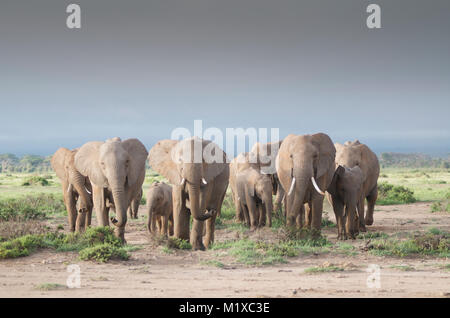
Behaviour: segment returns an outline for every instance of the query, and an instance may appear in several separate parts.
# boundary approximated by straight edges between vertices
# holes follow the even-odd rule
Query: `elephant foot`
[[[194,242],[192,243],[191,243],[193,251],[194,250],[196,250],[205,251],[206,249],[203,243],[204,242]]]
[[[367,232],[367,230],[365,226],[366,225],[360,225],[359,227],[359,231],[362,232]]]

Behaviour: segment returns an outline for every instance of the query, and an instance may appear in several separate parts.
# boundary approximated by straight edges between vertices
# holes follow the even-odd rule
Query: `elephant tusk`
[[[206,185],[207,183],[207,182],[203,177],[202,179],[202,183]]]
[[[181,186],[184,185],[185,181],[185,177],[184,179],[183,177],[180,183]]]
[[[88,190],[85,186],[85,189],[88,194],[93,194]]]
[[[70,190],[71,185],[69,183],[67,190],[68,193]]]
[[[311,180],[315,189],[316,189],[316,191],[322,195],[324,195],[326,194],[322,191],[321,191],[316,182],[314,178],[315,177],[311,177]]]
[[[290,188],[288,194],[288,195],[292,195],[291,194],[294,188],[296,180],[295,177],[293,177]]]

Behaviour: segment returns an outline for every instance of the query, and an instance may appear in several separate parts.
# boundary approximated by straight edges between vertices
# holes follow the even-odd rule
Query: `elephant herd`
[[[91,223],[92,210],[96,213],[97,225],[108,226],[110,221],[114,226],[116,235],[125,242],[124,236],[127,217],[136,218],[143,193],[142,188],[145,177],[147,159],[151,168],[167,179],[171,185],[161,182],[154,182],[147,191],[146,198],[147,224],[149,232],[189,240],[194,249],[205,250],[214,240],[215,221],[220,212],[229,184],[231,189],[237,221],[245,223],[252,230],[264,226],[272,226],[272,214],[277,210],[283,213],[287,226],[307,227],[319,234],[322,220],[323,199],[326,194],[336,216],[339,239],[353,238],[368,225],[372,225],[374,207],[377,197],[377,181],[379,174],[379,164],[376,155],[365,145],[357,141],[334,145],[328,135],[320,133],[311,135],[288,135],[284,140],[265,144],[256,143],[248,153],[242,153],[229,162],[225,152],[213,142],[195,137],[183,140],[161,140],[148,151],[138,139],[122,140],[116,137],[102,142],[89,142],[74,150],[61,148],[52,156],[51,165],[61,182],[67,211],[70,231],[84,231]],[[114,211],[115,217],[109,217],[110,211]],[[367,200],[367,212],[363,211]]]

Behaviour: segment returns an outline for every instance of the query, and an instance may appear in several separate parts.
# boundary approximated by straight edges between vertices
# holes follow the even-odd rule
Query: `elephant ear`
[[[82,175],[87,176],[94,185],[104,187],[108,186],[107,180],[102,171],[99,162],[99,150],[101,146],[105,142],[95,141],[84,144],[75,155],[75,167]]]
[[[333,196],[337,194],[337,182],[339,179],[339,178],[343,176],[345,172],[345,168],[343,166],[339,165],[336,169],[331,182],[327,189],[327,192],[331,194]]]
[[[203,140],[202,147],[204,156],[206,154],[212,157],[209,159],[204,157],[203,172],[203,176],[207,182],[213,181],[216,176],[220,175],[228,164],[228,160],[225,153],[218,145],[211,141],[207,140]]]
[[[123,146],[130,156],[130,161],[128,169],[128,185],[133,186],[138,180],[141,175],[142,177],[142,172],[145,171],[145,165],[148,153],[144,145],[137,139],[128,139],[122,142],[122,146]]]
[[[166,139],[160,141],[150,149],[148,157],[150,167],[169,180],[170,183],[178,185],[182,181],[178,172],[177,165],[173,160],[172,155],[172,151],[179,142],[176,140],[170,140]]]
[[[70,152],[70,150],[66,148],[59,148],[52,157],[51,160],[51,165],[57,176],[61,181],[64,180],[68,180],[68,175],[67,171],[65,167],[66,165],[66,158],[67,156]]]
[[[329,171],[330,167],[334,167],[335,158],[336,154],[336,149],[331,140],[329,136],[323,133],[318,133],[311,136],[313,144],[317,147],[319,154],[317,167],[316,178],[319,178]]]

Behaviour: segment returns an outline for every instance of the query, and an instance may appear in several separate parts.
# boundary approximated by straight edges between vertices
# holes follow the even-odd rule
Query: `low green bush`
[[[111,259],[128,260],[129,256],[127,252],[122,248],[118,247],[108,244],[104,243],[104,244],[97,245],[90,247],[84,249],[79,252],[80,259],[85,260],[92,260],[104,263]]]
[[[383,205],[396,204],[403,204],[412,203],[416,202],[413,191],[405,187],[401,186],[396,186],[385,182],[378,184],[378,195],[377,204]]]
[[[86,260],[95,260],[101,262],[105,262],[110,259],[114,258],[123,259],[128,259],[128,254],[126,248],[122,246],[120,239],[114,236],[113,229],[106,227],[97,227],[95,228],[88,228],[85,233],[71,233],[67,234],[63,233],[53,232],[42,234],[27,235],[0,243],[0,259],[21,257],[26,256],[38,248],[51,248],[57,251],[78,251],[81,259]]]
[[[22,186],[29,186],[34,185],[47,186],[49,185],[49,181],[44,177],[38,176],[32,176],[24,181],[22,184]]]

